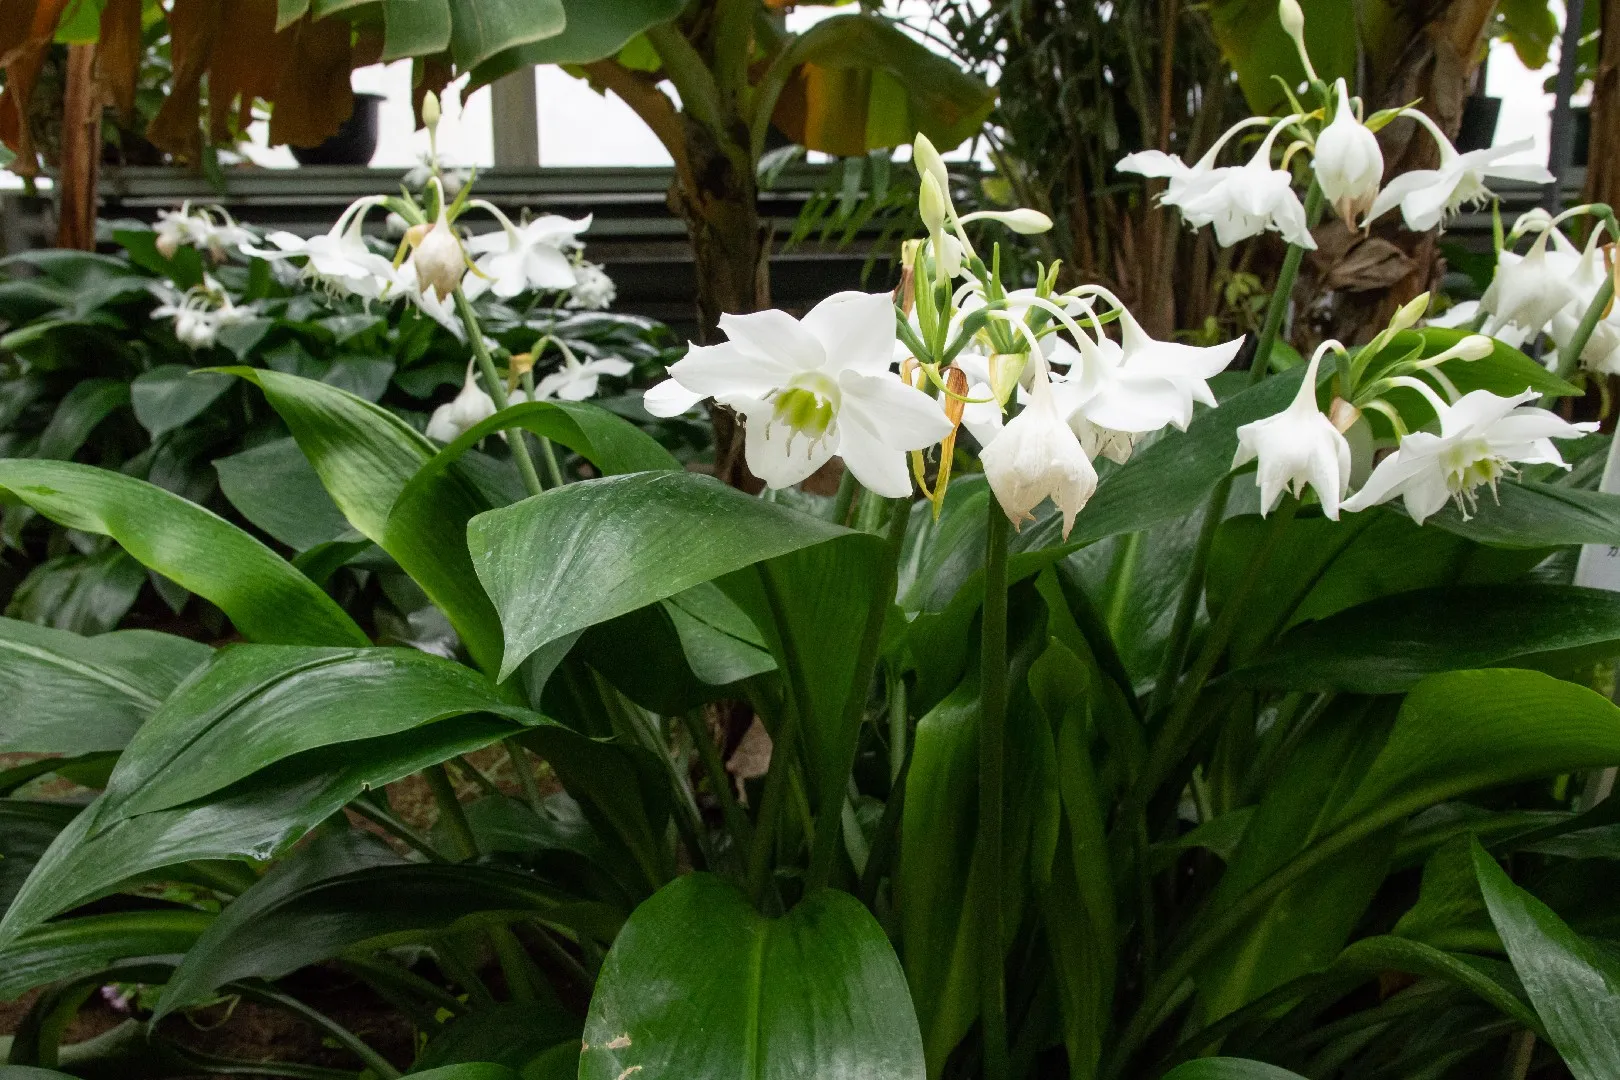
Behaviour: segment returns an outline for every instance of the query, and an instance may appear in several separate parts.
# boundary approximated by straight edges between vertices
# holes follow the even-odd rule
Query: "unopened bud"
[[[961,219],[964,224],[974,221],[983,220],[995,221],[1020,234],[1031,235],[1043,233],[1050,230],[1053,225],[1052,220],[1042,212],[1029,208],[1021,208],[1011,211],[980,211],[969,214]]]
[[[966,403],[965,399],[968,392],[969,384],[965,372],[953,363],[946,371],[945,385],[947,393],[944,403],[945,415],[954,428],[960,424]]]
[[[1279,0],[1278,11],[1283,28],[1295,45],[1306,73],[1311,80],[1315,81],[1317,76],[1309,56],[1304,35],[1304,14],[1297,0]]]
[[[1010,399],[1022,376],[1028,360],[1028,354],[1022,353],[1009,354],[998,353],[991,356],[989,364],[993,391],[998,402],[1004,405]]]
[[[1425,292],[1401,307],[1395,314],[1390,323],[1389,330],[1394,331],[1402,331],[1408,329],[1417,323],[1427,311],[1431,298],[1429,293]]]
[[[943,229],[946,218],[946,206],[944,193],[932,174],[925,173],[921,176],[919,198],[919,213],[926,228],[933,234]]]
[[[424,127],[431,133],[435,133],[441,118],[441,108],[439,99],[437,94],[430,90],[424,94],[421,111]]]
[[[948,171],[940,155],[932,142],[926,135],[919,132],[914,141],[913,148],[913,161],[922,177],[932,176],[942,193],[948,191],[949,187]]]
[[[1495,343],[1493,339],[1485,335],[1475,334],[1464,339],[1451,350],[1455,357],[1468,361],[1475,361],[1491,356],[1495,349]]]

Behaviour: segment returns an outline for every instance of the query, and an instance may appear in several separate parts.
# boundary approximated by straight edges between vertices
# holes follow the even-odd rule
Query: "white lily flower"
[[[1180,208],[1227,178],[1236,167],[1216,167],[1219,153],[1230,140],[1248,128],[1269,124],[1269,118],[1251,117],[1236,124],[1222,135],[1195,164],[1188,166],[1177,156],[1154,150],[1135,152],[1120,160],[1116,167],[1118,171],[1168,180],[1167,188],[1158,198],[1159,203]]]
[[[451,297],[460,285],[466,266],[467,258],[460,239],[447,217],[446,199],[441,185],[437,220],[414,243],[410,260],[423,295],[434,293],[441,300]]]
[[[502,223],[502,230],[474,237],[468,244],[468,250],[476,256],[475,264],[484,278],[475,275],[466,285],[470,299],[487,289],[505,299],[528,291],[567,291],[579,284],[576,268],[566,252],[578,247],[577,235],[590,227],[593,218],[570,219],[555,215],[544,215],[521,225],[514,224],[494,206],[479,199],[475,204],[493,213]]]
[[[1351,449],[1345,437],[1318,408],[1316,396],[1317,377],[1322,356],[1338,343],[1326,341],[1313,356],[1294,401],[1281,412],[1237,428],[1239,443],[1232,467],[1236,469],[1258,459],[1257,480],[1260,488],[1262,517],[1276,508],[1285,490],[1299,498],[1307,484],[1315,490],[1327,519],[1338,520],[1341,500],[1348,494],[1351,468]]]
[[[543,377],[536,385],[534,400],[556,399],[566,401],[583,401],[596,395],[600,376],[622,377],[631,373],[633,366],[629,361],[615,357],[594,358],[581,362],[571,352],[565,354],[564,364],[560,369]]]
[[[1552,236],[1553,249],[1546,254],[1553,272],[1564,277],[1572,287],[1575,299],[1552,318],[1548,331],[1557,346],[1557,352],[1548,356],[1549,363],[1556,368],[1556,356],[1572,345],[1575,332],[1609,273],[1601,245],[1605,232],[1602,228],[1594,230],[1583,250],[1575,248],[1562,233],[1555,230]],[[1581,355],[1580,362],[1586,369],[1603,374],[1620,374],[1620,311],[1599,320]]]
[[[800,321],[778,310],[721,317],[720,326],[730,340],[715,346],[692,346],[686,357],[669,367],[670,379],[646,391],[647,410],[658,416],[676,416],[709,396],[744,416],[748,468],[774,489],[798,484],[837,453],[864,487],[887,498],[906,497],[912,489],[905,452],[929,447],[950,433],[952,426],[933,398],[902,381],[891,369],[895,351],[895,315],[890,295],[841,291],[818,304]]]
[[[1418,431],[1401,438],[1398,448],[1377,465],[1362,488],[1341,504],[1344,510],[1356,512],[1403,496],[1408,514],[1418,525],[1453,499],[1466,518],[1477,506],[1477,488],[1488,484],[1494,491],[1499,479],[1517,464],[1551,464],[1568,468],[1551,440],[1577,437],[1597,429],[1596,423],[1571,424],[1546,409],[1525,406],[1540,395],[1531,389],[1508,398],[1482,390],[1471,391],[1450,406],[1418,379],[1400,382],[1424,394],[1439,417],[1440,432]]]
[[[183,203],[179,211],[160,210],[155,228],[157,249],[166,258],[172,259],[181,246],[190,246],[206,250],[216,262],[223,262],[228,252],[256,239],[252,231],[236,223],[222,207],[202,208],[193,213],[188,201]]]
[[[576,283],[570,291],[565,307],[576,310],[607,310],[616,299],[616,284],[601,265],[587,261],[582,261],[575,266]]]
[[[151,318],[173,318],[175,337],[182,343],[195,350],[210,348],[216,344],[219,329],[253,319],[257,315],[251,305],[235,306],[221,285],[210,276],[205,275],[204,282],[181,293],[169,281],[154,285],[153,292],[164,302],[151,311]]]
[[[1277,137],[1288,124],[1298,120],[1296,115],[1276,122],[1249,163],[1236,169],[1222,170],[1214,182],[1180,204],[1183,216],[1189,225],[1195,228],[1213,224],[1218,243],[1227,247],[1267,231],[1277,231],[1290,244],[1312,250],[1318,246],[1311,235],[1305,210],[1292,186],[1292,176],[1288,171],[1271,167],[1270,156]]]
[[[372,196],[358,200],[346,209],[330,232],[306,239],[285,231],[271,232],[266,238],[277,250],[259,249],[243,243],[239,249],[252,256],[274,261],[301,257],[307,259],[304,275],[315,279],[334,292],[352,294],[369,301],[383,296],[394,283],[395,273],[390,260],[371,251],[364,241],[362,230],[364,218],[369,209],[382,203],[384,197]]]
[[[1570,277],[1548,259],[1548,233],[1544,232],[1536,239],[1527,253],[1522,256],[1506,248],[1499,253],[1496,273],[1480,302],[1480,307],[1491,315],[1484,328],[1486,333],[1494,334],[1508,325],[1520,326],[1530,338],[1540,333],[1558,312],[1575,301],[1576,291]]]
[[[1438,169],[1416,170],[1395,177],[1379,195],[1368,212],[1364,224],[1369,224],[1398,206],[1409,229],[1422,232],[1440,226],[1465,205],[1479,205],[1493,197],[1484,181],[1493,178],[1544,184],[1553,182],[1554,177],[1544,166],[1500,164],[1501,159],[1532,148],[1534,140],[1524,139],[1502,146],[1460,153],[1426,114],[1410,109],[1402,112],[1425,126],[1437,143],[1441,160]]]
[[[1059,410],[1045,366],[1039,360],[1027,404],[979,454],[992,492],[1015,528],[1033,517],[1032,510],[1049,497],[1063,516],[1063,538],[1068,539],[1076,516],[1096,490],[1098,479],[1094,466]]]
[[[469,365],[462,388],[453,400],[437,407],[431,415],[426,431],[427,437],[443,443],[450,443],[497,411],[493,399],[479,384],[473,368]]]
[[[1354,227],[1360,216],[1368,211],[1378,196],[1384,169],[1384,160],[1377,138],[1354,113],[1345,78],[1336,81],[1337,101],[1334,117],[1317,138],[1313,161],[1313,168],[1325,196],[1348,226]]]
[[[423,313],[438,323],[464,344],[467,339],[466,332],[452,299],[440,296],[430,289],[423,289],[417,277],[414,261],[406,260],[396,273],[394,283],[396,287],[393,295],[405,297]]]

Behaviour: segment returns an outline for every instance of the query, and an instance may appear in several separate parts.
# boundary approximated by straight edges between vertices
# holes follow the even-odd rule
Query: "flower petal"
[[[769,361],[780,370],[803,371],[820,369],[827,361],[826,352],[819,339],[793,317],[779,310],[771,309],[744,315],[722,314],[719,319],[719,325],[737,351],[755,359]]]
[[[856,416],[841,417],[838,427],[838,452],[853,475],[867,489],[880,496],[893,499],[908,498],[912,492],[912,483],[904,451],[893,448],[878,438]]]
[[[646,390],[642,403],[649,413],[657,417],[672,417],[680,415],[694,408],[706,395],[690,391],[677,380],[671,377]]]
[[[908,386],[895,375],[872,376],[846,370],[840,373],[838,381],[843,397],[841,411],[853,412],[867,428],[886,445],[898,450],[922,449],[940,441],[950,433],[952,426],[935,400],[919,390]]]
[[[847,291],[834,294],[821,301],[804,316],[801,325],[821,342],[829,369],[852,370],[868,375],[881,375],[889,370],[893,362],[896,337],[895,310],[891,295]]]

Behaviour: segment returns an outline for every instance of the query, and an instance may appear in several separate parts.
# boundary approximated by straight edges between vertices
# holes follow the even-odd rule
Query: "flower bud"
[[[949,192],[949,180],[947,168],[936,148],[927,136],[919,132],[914,141],[913,148],[913,160],[921,176],[925,177],[932,176],[942,193]]]
[[[423,99],[421,107],[421,114],[424,126],[430,133],[435,133],[441,118],[441,108],[439,99],[436,93],[430,90],[425,93]]]
[[[1031,235],[1043,233],[1050,230],[1053,224],[1050,218],[1042,212],[1029,208],[1021,208],[1011,211],[980,211],[968,214],[961,219],[963,224],[980,220],[988,220],[997,222],[1022,235]]]
[[[1425,292],[1404,305],[1396,312],[1389,325],[1389,330],[1393,332],[1403,331],[1412,327],[1420,320],[1427,311],[1431,298],[1429,293]]]
[[[1465,338],[1449,351],[1454,358],[1469,361],[1476,361],[1491,356],[1495,349],[1495,343],[1493,339],[1485,335],[1475,334]]]
[[[919,196],[919,212],[925,226],[931,234],[936,234],[943,229],[947,213],[944,193],[931,173],[924,173],[921,178]]]
[[[1378,195],[1384,168],[1383,156],[1376,137],[1353,113],[1345,79],[1337,80],[1337,105],[1332,122],[1323,129],[1316,143],[1313,167],[1324,194],[1348,226],[1354,228],[1358,219],[1370,209]]]
[[[991,378],[991,388],[998,402],[1004,404],[1010,399],[1022,376],[1029,358],[1025,353],[1000,353],[990,356],[989,367]]]
[[[432,289],[442,299],[449,297],[458,288],[465,270],[466,258],[459,239],[448,222],[441,199],[439,218],[417,243],[412,258],[418,282],[424,295]]]
[[[1279,0],[1278,7],[1279,18],[1285,31],[1294,42],[1304,68],[1309,78],[1315,82],[1317,76],[1309,56],[1304,35],[1304,14],[1297,0]]]

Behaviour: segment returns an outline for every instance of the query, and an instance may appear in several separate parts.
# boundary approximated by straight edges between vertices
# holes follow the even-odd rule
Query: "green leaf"
[[[456,67],[464,71],[473,69],[502,51],[544,40],[565,31],[567,16],[561,0],[450,0],[453,23],[450,48]]]
[[[832,889],[814,893],[781,919],[763,918],[734,885],[704,873],[679,878],[638,908],[619,935],[602,966],[586,1023],[579,1069],[579,1080],[617,1080],[640,1069],[645,1075],[724,1076],[748,1080],[785,1076],[880,1076],[897,1080],[923,1080],[925,1073],[921,1040],[900,966],[880,926],[855,898]]]
[[[223,494],[246,519],[272,537],[301,553],[343,537],[356,535],[294,440],[288,438],[275,440],[213,462]]]
[[[48,459],[61,460],[71,459],[88,439],[96,427],[115,410],[130,403],[131,387],[123,381],[111,379],[88,379],[78,383],[64,395],[45,430],[41,433],[35,456]]]
[[[434,490],[437,501],[431,512],[412,519],[421,528],[390,527],[390,513],[409,482],[436,454],[436,446],[389,411],[326,383],[268,370],[237,368],[230,371],[258,384],[283,420],[335,503],[355,529],[384,548],[449,619],[474,661],[486,671],[494,670],[502,647],[497,616],[470,566],[461,524],[488,505],[472,486],[451,472]]]
[[[484,1007],[449,1021],[440,1032],[434,1035],[420,1054],[410,1076],[424,1075],[421,1070],[440,1070],[460,1061],[493,1059],[493,1063],[517,1071],[527,1080],[550,1080],[552,1073],[531,1076],[529,1067],[560,1057],[565,1061],[568,1080],[576,1077],[582,1020],[554,1003],[507,1001]]]
[[[479,577],[501,615],[506,645],[499,676],[503,679],[540,646],[755,563],[836,539],[877,545],[880,541],[747,496],[710,478],[683,472],[657,472],[605,478],[566,486],[472,519],[467,539]]]
[[[1620,495],[1585,490],[1541,482],[1521,480],[1500,483],[1493,499],[1483,499],[1474,514],[1467,518],[1453,505],[1448,505],[1424,523],[1485,544],[1518,548],[1549,548],[1579,544],[1612,544],[1620,532]]]
[[[1509,877],[1475,841],[1472,855],[1483,896],[1508,954],[1546,1028],[1547,1034],[1577,1080],[1605,1080],[1620,1074],[1620,977],[1611,962],[1575,933],[1551,909],[1513,883]]]
[[[1497,11],[1501,37],[1513,46],[1521,62],[1528,71],[1538,71],[1548,64],[1552,44],[1559,36],[1559,21],[1547,0],[1499,0]]]
[[[80,813],[81,807],[70,804],[8,798],[0,800],[0,912],[9,906],[37,862],[58,835]]]
[[[31,989],[62,980],[93,974],[130,959],[181,954],[191,948],[216,917],[210,913],[186,909],[166,909],[91,916],[50,923],[34,928],[0,950],[0,1000],[12,1000]]]
[[[383,0],[384,44],[380,60],[385,63],[404,58],[423,56],[444,52],[450,45],[452,29],[452,14],[449,0]]]
[[[500,867],[435,864],[376,865],[288,888],[278,881],[262,902],[254,893],[264,882],[243,894],[187,955],[163,993],[153,1018],[209,1000],[220,987],[243,978],[260,977],[272,980],[374,941],[375,947],[427,942],[433,935],[470,921],[496,924],[518,919],[540,920],[597,941],[610,941],[623,918],[604,904],[572,899],[536,877]],[[240,917],[231,917],[232,909],[247,901],[251,908]]]
[[[459,1064],[435,1068],[422,1072],[413,1072],[408,1074],[420,1080],[520,1080],[517,1073],[505,1066],[491,1063],[479,1062]]]
[[[193,372],[192,368],[179,364],[165,364],[142,373],[131,382],[128,391],[136,418],[154,439],[195,419],[229,389],[233,382],[230,377],[212,372]]]
[[[185,677],[212,654],[208,646],[183,638],[139,629],[88,637],[8,619],[0,619],[0,697],[7,702],[7,721],[0,733],[0,752],[74,754],[123,749],[135,731]]]
[[[52,843],[0,922],[0,946],[54,914],[112,893],[136,878],[189,862],[212,859],[258,861],[279,855],[357,796],[456,755],[470,753],[524,730],[511,722],[485,717],[473,717],[436,724],[395,736],[332,747],[282,762],[211,802],[127,818],[91,835],[97,804],[78,816]]]
[[[603,475],[617,475],[634,472],[681,469],[681,463],[651,436],[620,416],[587,402],[540,401],[513,405],[469,429],[435,456],[432,465],[419,479],[424,483],[444,472],[465,453],[485,439],[511,428],[520,428],[562,445],[588,459]]]
[[[276,30],[280,31],[285,29],[302,17],[307,13],[310,7],[310,0],[277,0],[277,15]]]
[[[1298,1074],[1266,1063],[1244,1059],[1218,1057],[1198,1059],[1184,1063],[1164,1076],[1164,1080],[1306,1080]]]
[[[142,564],[221,607],[244,636],[255,641],[297,644],[367,644],[366,635],[328,595],[264,545],[210,511],[151,484],[107,470],[63,462],[0,460],[0,484],[38,511],[61,525],[111,537]]]
[[[544,722],[538,714],[504,702],[481,676],[462,665],[414,650],[400,648],[330,649],[278,646],[237,646],[222,650],[168,699],[137,732],[111,776],[98,810],[98,831],[124,818],[171,808],[210,795],[287,757],[317,748],[384,737],[468,714],[490,713],[527,726]]]
[[[1620,595],[1601,590],[1569,586],[1517,584],[1494,587],[1455,587],[1396,594],[1292,630],[1233,677],[1245,686],[1387,695],[1407,691],[1429,674],[1498,665],[1540,666],[1538,658],[1569,663],[1578,659],[1598,659],[1620,652]]]
[[[1286,103],[1282,86],[1297,87],[1308,78],[1296,47],[1282,27],[1275,0],[1214,0],[1208,7],[1214,38],[1235,74],[1252,111],[1261,115],[1273,113]],[[1346,5],[1340,0],[1302,0],[1305,22],[1305,38],[1318,76],[1331,84],[1337,77],[1355,78],[1360,36],[1355,5]]]
[[[1354,969],[1375,976],[1394,971],[1423,977],[1440,979],[1468,990],[1521,1025],[1539,1033],[1541,1023],[1521,994],[1489,974],[1488,965],[1498,962],[1465,954],[1452,954],[1420,942],[1392,936],[1375,936],[1357,941],[1346,948],[1334,965],[1336,969]]]
[[[17,1066],[0,1064],[0,1080],[79,1080],[71,1075],[52,1070],[26,1066]]]
[[[81,634],[99,634],[113,630],[133,605],[149,578],[146,570],[120,547],[112,544],[91,555],[68,554],[54,557],[35,567],[17,587],[6,610],[8,617]]]
[[[653,26],[674,19],[685,6],[684,0],[619,0],[608,5],[594,0],[560,0],[566,13],[566,26],[561,32],[536,42],[500,52],[479,66],[471,85],[475,88],[527,65],[549,64],[578,65],[617,55],[631,39]]]

